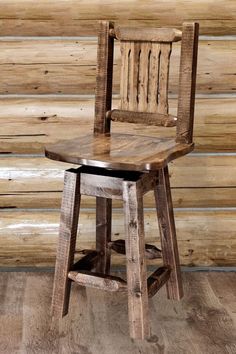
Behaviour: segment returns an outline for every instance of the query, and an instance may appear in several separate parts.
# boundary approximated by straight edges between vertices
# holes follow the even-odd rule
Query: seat
[[[77,169],[72,167],[65,171],[61,210],[59,234],[52,301],[52,316],[58,318],[65,316],[68,312],[71,284],[75,282],[82,286],[93,287],[107,291],[125,291],[128,295],[128,308],[130,337],[137,339],[149,338],[151,332],[149,318],[148,298],[154,296],[165,283],[168,299],[179,300],[183,295],[183,291],[168,168],[168,162],[192,151],[194,147],[193,138],[194,105],[195,95],[198,40],[198,23],[183,23],[182,31],[170,28],[143,28],[139,29],[115,26],[110,21],[101,21],[98,36],[97,69],[95,105],[94,131],[76,139],[68,141],[62,141],[46,147],[45,152],[47,158],[79,165]],[[96,196],[96,249],[84,251],[85,255],[78,262],[74,262],[81,195]],[[154,191],[160,237],[161,249],[153,245],[145,244],[143,197],[150,189]],[[172,44],[181,40],[177,117],[169,114],[168,95],[169,71]],[[177,130],[175,139],[153,136],[153,134],[133,134],[113,132],[111,126],[117,122],[165,127]],[[124,209],[125,239],[112,240],[111,234],[112,224],[112,199],[119,199],[123,201]],[[121,54],[120,67],[121,76],[120,83],[120,104],[118,109],[112,109],[112,93],[114,42],[120,43]],[[127,280],[110,274],[111,252],[126,254]],[[162,258],[163,264],[148,277],[146,266],[147,259]]]
[[[113,169],[137,171],[144,171],[157,170],[167,165],[172,160],[178,157],[186,154],[193,150],[193,144],[176,143],[175,140],[139,135],[111,133],[111,134],[95,136],[93,134],[66,142],[62,142],[54,145],[46,149],[46,156],[51,159],[76,164]]]

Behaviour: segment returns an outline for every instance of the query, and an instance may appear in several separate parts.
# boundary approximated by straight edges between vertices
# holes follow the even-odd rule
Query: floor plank
[[[46,354],[50,353],[71,354],[121,354],[203,354],[215,354],[236,353],[236,323],[235,319],[236,307],[235,291],[236,287],[236,273],[212,272],[188,272],[183,274],[185,293],[184,299],[179,302],[166,300],[164,287],[155,297],[151,299],[149,304],[151,316],[152,336],[148,341],[131,340],[128,335],[127,303],[125,294],[114,294],[92,289],[86,289],[74,284],[72,289],[71,304],[69,315],[59,322],[52,322],[50,315],[53,273],[18,272],[8,273],[0,273],[0,353],[9,354],[15,353],[20,354]]]

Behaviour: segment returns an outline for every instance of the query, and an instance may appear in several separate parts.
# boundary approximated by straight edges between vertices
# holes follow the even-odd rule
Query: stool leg
[[[171,193],[168,170],[168,166],[167,166],[159,171],[159,181],[157,185],[154,190],[155,196],[157,213],[159,224],[160,234],[162,247],[163,263],[171,267],[171,273],[170,278],[166,285],[167,287],[167,297],[170,299],[178,300],[182,298],[183,292],[178,250],[174,217]]]
[[[62,199],[60,222],[58,246],[57,252],[54,282],[53,296],[52,301],[52,315],[57,318],[62,317],[68,313],[69,300],[70,294],[71,282],[68,278],[68,273],[73,264],[76,241],[80,201],[80,174],[75,172],[77,171],[72,169],[65,171],[64,179],[64,187]]]
[[[110,251],[108,248],[108,244],[111,240],[111,220],[112,204],[112,200],[110,199],[100,197],[96,197],[96,250],[100,253],[101,257],[100,257],[96,267],[96,271],[100,273],[106,274],[110,274],[110,258],[111,260]]]
[[[125,215],[125,220],[126,238],[125,242],[126,246],[127,274],[128,307],[129,313],[129,317],[130,335],[132,338],[143,339],[150,336],[150,332],[148,308],[147,276],[145,253],[144,219],[143,210],[143,201],[142,192],[137,183],[134,182],[124,181],[123,186],[124,211]]]

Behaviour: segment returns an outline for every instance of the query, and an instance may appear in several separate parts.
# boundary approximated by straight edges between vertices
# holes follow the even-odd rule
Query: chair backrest
[[[140,29],[121,27],[114,27],[112,23],[107,21],[101,21],[98,39],[97,78],[96,90],[94,134],[108,133],[110,129],[110,122],[115,121],[164,126],[177,126],[176,133],[176,141],[184,143],[192,143],[194,108],[198,39],[198,23],[184,23],[182,30],[167,28],[144,28]],[[178,114],[176,118],[168,113],[168,96],[169,68],[172,43],[177,41],[182,41],[179,74]],[[120,105],[119,109],[111,110],[112,96],[113,58],[114,39],[120,40],[121,56]]]

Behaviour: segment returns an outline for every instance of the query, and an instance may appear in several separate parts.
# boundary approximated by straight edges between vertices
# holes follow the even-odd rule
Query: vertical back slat
[[[130,64],[130,76],[129,103],[129,110],[137,111],[138,109],[138,82],[139,78],[140,60],[140,51],[141,47],[140,42],[131,42]]]
[[[159,74],[159,60],[160,48],[160,44],[155,42],[151,44],[151,52],[149,66],[149,78],[148,99],[148,112],[152,112],[153,113],[157,112],[158,102],[158,94]]]
[[[178,104],[176,141],[188,144],[192,142],[193,130],[194,110],[196,79],[197,61],[198,39],[199,26],[198,23],[184,23],[183,26],[182,36],[181,55],[180,65],[179,80],[179,91]]]
[[[142,111],[145,112],[147,111],[148,103],[148,94],[149,74],[149,70],[150,66],[149,65],[150,59],[151,43],[145,42],[141,44],[140,49],[139,75],[138,86],[138,111]]]
[[[121,41],[121,76],[120,89],[121,101],[120,108],[124,110],[155,113],[168,114],[168,90],[169,68],[171,49],[171,43],[144,42],[126,41]]]
[[[114,38],[110,35],[110,31],[113,27],[112,23],[107,21],[101,21],[99,30],[98,39],[97,66],[96,90],[95,107],[94,134],[103,133],[109,132],[110,128],[110,121],[105,118],[106,112],[111,109],[112,93],[112,87],[113,65],[113,58]]]
[[[121,72],[120,89],[121,103],[120,101],[121,109],[125,110],[128,110],[129,106],[129,89],[130,69],[130,49],[131,51],[130,42],[128,41],[124,41],[122,42],[121,43]]]
[[[158,113],[164,114],[168,114],[168,93],[169,71],[169,66],[170,58],[172,43],[161,43],[160,46],[160,70],[159,74],[158,103]]]

